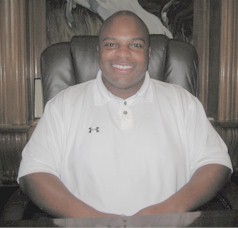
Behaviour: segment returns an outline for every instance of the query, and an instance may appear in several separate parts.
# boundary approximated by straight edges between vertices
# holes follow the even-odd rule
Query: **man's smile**
[[[132,69],[132,66],[130,65],[123,65],[117,64],[113,64],[112,67],[120,70],[125,70]]]

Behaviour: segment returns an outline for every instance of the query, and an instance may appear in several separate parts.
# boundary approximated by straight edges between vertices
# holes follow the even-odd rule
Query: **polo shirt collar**
[[[150,81],[150,77],[148,71],[146,72],[145,79],[141,87],[136,94],[124,100],[120,98],[113,95],[105,86],[102,80],[102,73],[100,69],[97,74],[97,75],[94,88],[94,99],[95,105],[102,105],[112,100],[127,101],[128,104],[132,103],[139,98],[140,98],[144,101],[148,102],[152,102],[153,98],[153,94]]]

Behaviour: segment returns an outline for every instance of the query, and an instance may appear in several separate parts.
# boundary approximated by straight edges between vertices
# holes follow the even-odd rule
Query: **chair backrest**
[[[99,69],[96,52],[96,48],[98,41],[98,36],[74,36],[70,42],[64,42],[55,44],[50,46],[44,50],[41,56],[41,67],[44,104],[62,90],[72,85],[90,80],[96,77],[97,72]],[[152,52],[148,70],[152,78],[171,83],[176,84],[183,87],[194,95],[197,95],[198,85],[198,62],[197,53],[193,46],[188,43],[179,40],[169,39],[163,35],[155,34],[157,35],[150,35]]]

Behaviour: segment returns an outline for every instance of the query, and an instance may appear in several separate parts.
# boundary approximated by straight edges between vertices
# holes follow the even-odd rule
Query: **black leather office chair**
[[[44,50],[41,57],[41,63],[43,90],[44,104],[53,97],[60,91],[72,85],[83,82],[95,78],[99,68],[97,63],[96,48],[98,38],[95,36],[76,36],[69,42],[59,43],[51,46]],[[151,44],[152,52],[148,71],[152,77],[169,83],[173,83],[183,87],[196,96],[198,89],[198,60],[196,51],[193,46],[185,42],[168,38],[162,35],[151,35]],[[33,205],[29,199],[18,189],[12,196],[8,202],[2,215],[2,218],[7,220],[27,218],[31,218],[37,216],[48,216]],[[218,194],[216,198],[202,207],[201,210],[238,209],[238,192],[235,185],[229,182],[222,191]]]

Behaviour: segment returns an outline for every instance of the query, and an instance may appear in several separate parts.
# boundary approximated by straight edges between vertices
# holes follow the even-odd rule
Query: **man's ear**
[[[96,53],[98,57],[99,55],[99,45],[97,45],[96,48]]]
[[[151,47],[149,47],[149,60],[151,56]]]

